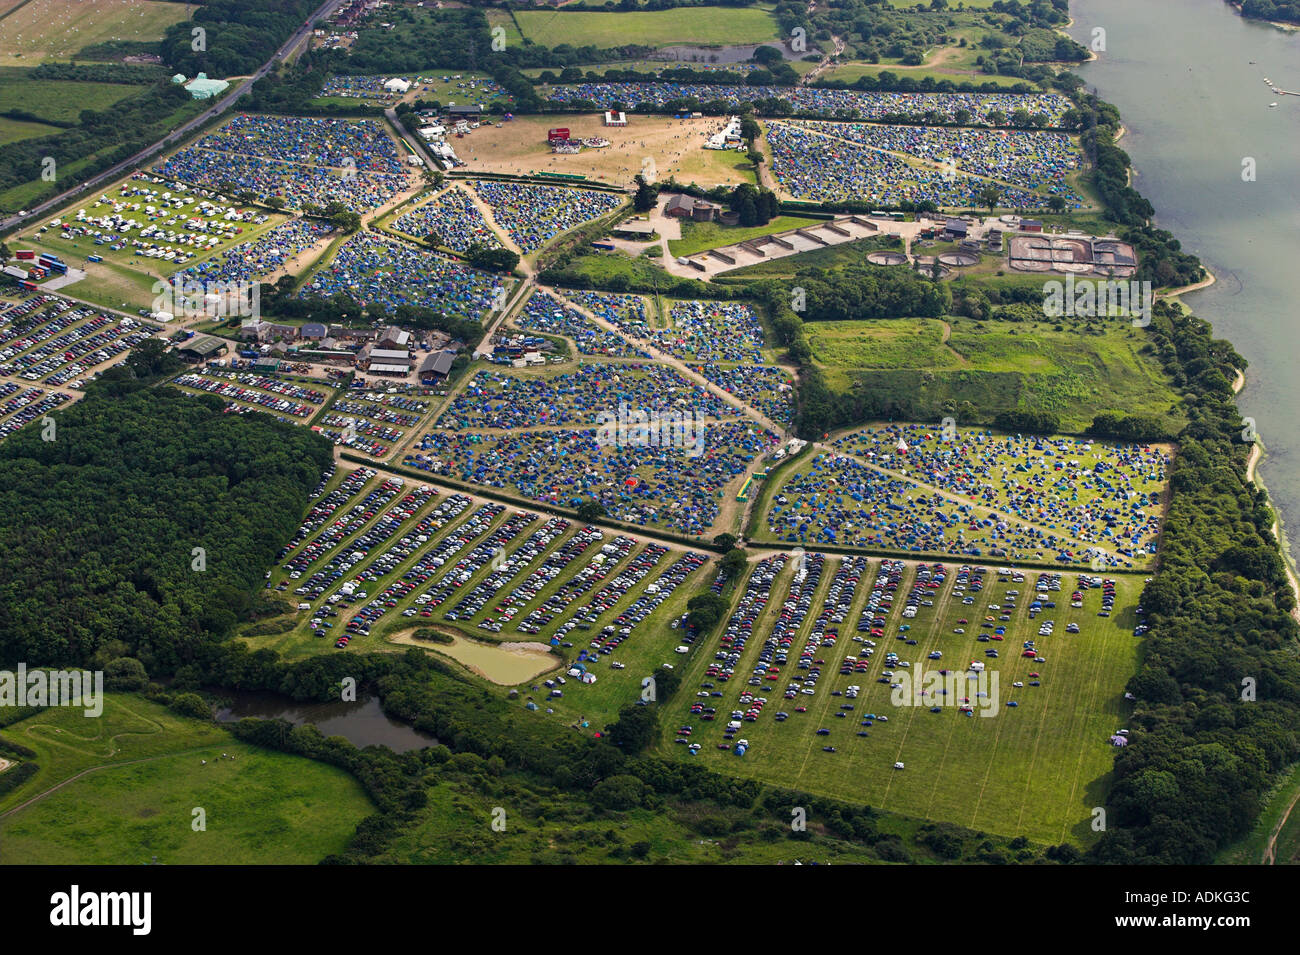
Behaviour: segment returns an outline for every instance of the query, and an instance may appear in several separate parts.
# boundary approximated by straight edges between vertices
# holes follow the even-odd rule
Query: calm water
[[[1282,89],[1300,92],[1300,34],[1239,18],[1223,0],[1077,0],[1071,4],[1073,38],[1088,46],[1094,26],[1106,29],[1106,51],[1077,70],[1089,86],[1120,109],[1127,132],[1120,144],[1130,155],[1137,173],[1135,185],[1156,208],[1158,226],[1169,230],[1215,274],[1218,283],[1183,300],[1199,316],[1212,322],[1216,336],[1228,339],[1249,362],[1246,391],[1238,399],[1242,414],[1254,418],[1269,453],[1259,471],[1293,541],[1300,532],[1300,381],[1296,357],[1300,320],[1295,305],[1296,283],[1300,275],[1300,96],[1277,96],[1264,83],[1265,76]],[[1243,158],[1255,159],[1256,182],[1242,181]]]
[[[222,690],[221,694],[232,699],[232,705],[219,711],[216,718],[223,722],[236,722],[242,718],[283,719],[297,725],[314,724],[324,736],[342,736],[357,746],[384,745],[398,753],[436,745],[438,741],[432,736],[418,732],[409,725],[387,717],[382,711],[377,697],[353,703],[299,703],[278,694],[266,692],[245,692]]]

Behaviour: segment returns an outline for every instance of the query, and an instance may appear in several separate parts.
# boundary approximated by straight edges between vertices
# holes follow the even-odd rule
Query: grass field
[[[60,128],[43,123],[11,119],[4,117],[0,117],[0,146],[28,139],[60,133]]]
[[[776,21],[768,11],[756,8],[688,7],[671,10],[622,12],[556,11],[518,11],[514,15],[525,38],[545,47],[573,42],[580,37],[582,43],[607,48],[636,44],[657,46],[678,43],[709,45],[735,45],[761,42],[776,39],[779,31]],[[490,23],[495,26],[498,20],[490,18]],[[507,43],[511,32],[507,27]]]
[[[765,225],[749,227],[735,226],[725,226],[718,223],[699,223],[688,220],[682,222],[683,238],[668,242],[670,253],[674,256],[688,256],[699,252],[745,241],[750,239],[816,224],[819,220],[783,215],[775,218]]]
[[[864,264],[866,255],[873,251],[884,249],[902,250],[901,242],[884,235],[867,237],[757,263],[722,273],[714,279],[724,283],[732,281],[750,281],[761,278],[791,278],[802,269],[833,269]]]
[[[163,2],[156,0],[33,0],[0,19],[0,65],[35,65],[47,60],[67,60],[84,47],[114,40],[133,41],[153,41],[161,39],[167,27],[187,19],[194,8],[192,4]]]
[[[1171,416],[1171,427],[1180,426],[1175,394],[1154,357],[1141,353],[1148,342],[1146,331],[1116,320],[1092,334],[1073,327],[1041,323],[976,322],[962,317],[948,317],[952,332],[944,348],[893,347],[887,343],[899,340],[900,320],[808,324],[810,341],[816,357],[834,386],[885,395],[908,395],[912,406],[908,416],[920,420],[937,420],[962,401],[971,401],[982,417],[1006,409],[1049,411],[1059,415],[1063,430],[1080,431],[1102,410]]]
[[[807,323],[806,332],[810,345],[819,361],[830,366],[864,368],[916,367],[927,368],[947,368],[961,365],[963,358],[943,344],[944,323],[936,319],[891,319],[868,322],[825,322]]]
[[[156,860],[171,864],[228,864],[265,862],[269,856],[289,864],[310,864],[343,847],[356,825],[372,809],[359,784],[341,770],[295,756],[260,750],[236,741],[216,726],[179,717],[162,707],[134,695],[108,694],[102,717],[88,720],[79,709],[52,709],[5,728],[5,737],[36,751],[40,770],[24,785],[0,799],[0,812],[6,812],[64,782],[68,784],[16,813],[0,817],[0,863],[83,864],[141,864]],[[192,810],[197,806],[206,810],[206,832],[191,830]]]
[[[69,182],[103,154],[117,147],[109,146],[100,151],[59,167],[57,171],[59,178],[54,182],[47,182],[38,178],[0,192],[0,211],[15,211],[33,206],[45,199],[51,198],[66,189]],[[205,108],[203,101],[190,100],[165,116],[158,117],[158,128],[164,130],[173,129]]]
[[[52,122],[76,122],[83,110],[101,111],[126,98],[145,90],[145,86],[72,81],[30,80],[7,75],[0,78],[0,111],[22,110]]]
[[[788,664],[758,721],[744,724],[738,734],[752,743],[743,759],[717,749],[726,719],[758,658],[762,640],[751,639],[721,699],[708,701],[718,709],[718,722],[706,722],[688,712],[716,647],[710,642],[693,650],[680,693],[661,718],[664,748],[686,760],[684,747],[672,745],[678,726],[692,725],[702,748],[697,758],[713,769],[868,804],[893,812],[951,822],[1004,835],[1024,835],[1040,843],[1090,842],[1091,807],[1101,805],[1114,754],[1106,738],[1124,723],[1123,685],[1138,665],[1138,640],[1131,635],[1142,577],[1119,577],[1115,615],[1105,620],[1096,616],[1100,598],[1095,590],[1086,592],[1084,608],[1045,611],[1060,627],[1053,637],[1039,637],[1024,603],[1013,613],[1004,642],[977,644],[973,625],[955,635],[958,619],[984,617],[986,603],[1003,604],[1007,588],[1033,593],[1035,576],[1031,571],[1023,584],[1003,585],[992,572],[973,606],[951,597],[954,574],[934,596],[934,608],[921,607],[916,617],[903,625],[901,597],[895,604],[867,673],[839,676],[838,663],[846,655],[859,655],[865,645],[851,642],[852,622],[868,596],[878,563],[872,559],[836,646],[817,648],[817,657],[826,661],[814,695],[785,700],[778,693],[788,676],[806,675]],[[998,674],[1000,709],[991,717],[963,717],[952,705],[932,714],[927,706],[893,706],[890,688],[876,682],[883,668],[883,653],[894,649],[912,668],[895,670],[904,679],[925,666],[961,669],[967,660],[984,656],[978,647],[1000,648],[1004,657],[987,663]],[[779,612],[794,571],[788,561],[754,633],[765,633]],[[834,718],[847,699],[830,694],[851,684],[863,687],[846,719]],[[806,620],[814,620],[833,573],[834,558],[824,572]],[[1033,636],[1045,661],[1039,664],[1020,656],[1021,641]],[[866,731],[859,726],[864,713],[888,715]],[[1041,687],[1014,688],[1012,682],[1029,683],[1029,672],[1041,672]],[[1079,622],[1081,634],[1064,634],[1069,622]],[[1075,575],[1067,574],[1061,588],[1067,597]],[[932,649],[944,653],[943,662],[926,660]],[[789,711],[789,721],[777,723],[776,711]],[[907,593],[910,570],[898,592]],[[831,730],[827,737],[814,735],[819,727]],[[918,641],[909,647],[897,635]]]
[[[643,73],[682,68],[698,68],[701,64],[688,60],[627,60],[598,64],[584,65],[580,68],[584,77],[591,72],[601,77],[609,70],[632,71]],[[788,65],[798,74],[802,75],[809,72],[816,67],[817,63],[800,60],[787,60]],[[528,68],[520,71],[531,78],[536,78],[547,72],[558,75],[559,69],[553,68]],[[719,70],[726,70],[726,64],[705,64]]]

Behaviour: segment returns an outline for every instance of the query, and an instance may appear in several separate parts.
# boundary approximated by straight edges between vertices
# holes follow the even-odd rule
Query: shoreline
[[[1169,299],[1174,299],[1186,294],[1212,286],[1217,280],[1214,274],[1209,268],[1202,265],[1202,269],[1206,274],[1206,278],[1198,282],[1176,288],[1159,296]],[[1234,395],[1244,386],[1244,375],[1239,371],[1240,386],[1234,384]]]
[[[1300,623],[1300,580],[1283,530],[1280,512],[1272,502],[1272,498],[1258,473],[1258,466],[1265,456],[1264,445],[1257,439],[1249,452],[1245,474],[1246,480],[1253,484],[1267,495],[1274,512],[1274,522],[1270,529],[1274,537],[1281,555],[1285,572],[1297,605],[1291,612],[1293,619]],[[1238,369],[1236,378],[1232,384],[1234,396],[1238,395],[1245,389],[1246,379],[1244,371]]]

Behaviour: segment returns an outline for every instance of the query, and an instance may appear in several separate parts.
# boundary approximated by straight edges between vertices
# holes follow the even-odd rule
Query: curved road
[[[184,139],[195,129],[223,112],[249,91],[254,83],[273,69],[277,63],[291,55],[310,35],[314,21],[334,11],[344,0],[327,0],[309,18],[276,52],[266,63],[222,97],[209,109],[193,118],[152,145],[86,181],[28,210],[22,215],[14,215],[0,221],[0,235],[16,229],[25,221],[39,216],[46,211],[59,207],[78,194],[95,188],[101,184],[112,180],[138,165],[145,159]]]

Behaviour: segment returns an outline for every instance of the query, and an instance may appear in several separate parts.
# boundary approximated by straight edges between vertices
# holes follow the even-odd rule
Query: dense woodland
[[[106,389],[53,416],[53,432],[38,421],[0,445],[0,577],[0,663],[45,666],[101,664],[127,654],[164,673],[183,663],[199,644],[224,636],[248,607],[263,570],[296,527],[310,493],[330,459],[329,444],[309,431],[278,423],[267,416],[227,416],[216,396],[191,397],[169,388],[112,394]]]
[[[273,56],[275,52],[307,19],[319,4],[311,0],[207,0],[193,11],[191,20],[175,24],[166,30],[161,46],[162,57],[169,66],[190,76],[202,71],[215,78],[250,74]],[[200,44],[194,33],[195,28],[203,30]]]

